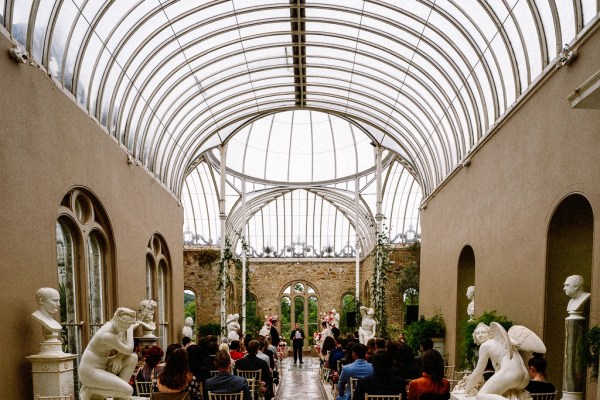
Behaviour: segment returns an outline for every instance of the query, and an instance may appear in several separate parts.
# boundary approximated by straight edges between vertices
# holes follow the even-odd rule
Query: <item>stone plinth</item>
[[[571,312],[569,316],[565,320],[565,351],[564,360],[563,391],[562,400],[584,400],[586,369],[582,364],[577,350],[580,343],[585,332],[587,324],[587,320],[583,317],[581,312]]]
[[[74,359],[77,358],[77,354],[58,353],[53,354],[44,354],[34,355],[26,357],[32,364],[33,390],[34,396],[62,396],[74,393]]]
[[[150,347],[156,345],[157,345],[159,337],[152,335],[150,336],[148,335],[144,335],[139,337],[135,337],[135,339],[139,339],[141,348],[143,348],[146,346]]]

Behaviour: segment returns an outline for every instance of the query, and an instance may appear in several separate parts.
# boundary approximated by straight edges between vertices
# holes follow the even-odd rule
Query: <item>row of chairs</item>
[[[247,379],[250,388],[250,392],[252,393],[253,400],[258,400],[260,388],[261,376],[261,370],[238,370],[237,374]],[[157,396],[152,396],[152,382],[136,381],[136,388],[137,396],[142,397],[149,397],[153,398]],[[202,384],[201,382],[200,390],[202,391]],[[212,372],[211,370],[211,375],[214,376]]]

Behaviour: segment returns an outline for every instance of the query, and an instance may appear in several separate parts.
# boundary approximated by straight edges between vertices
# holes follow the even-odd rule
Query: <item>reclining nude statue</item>
[[[464,392],[469,394],[481,380],[489,358],[492,362],[495,372],[483,385],[474,398],[484,400],[524,399],[529,397],[527,392],[523,390],[527,385],[530,379],[527,368],[519,351],[546,353],[546,347],[536,334],[524,326],[516,325],[510,328],[508,332],[497,322],[492,322],[489,327],[489,331],[476,339],[480,344],[478,362],[473,372],[468,378]]]
[[[116,399],[129,399],[133,392],[133,388],[128,382],[134,371],[138,360],[137,355],[133,353],[134,343],[133,331],[141,322],[136,320],[136,312],[130,309],[122,307],[116,310],[111,321],[104,324],[94,335],[83,353],[79,367],[79,377],[82,384],[80,395],[80,400],[90,400],[94,394],[101,398],[112,397]]]

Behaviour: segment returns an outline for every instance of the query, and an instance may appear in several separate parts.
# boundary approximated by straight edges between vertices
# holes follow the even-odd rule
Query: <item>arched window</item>
[[[285,286],[280,295],[280,306],[281,332],[282,338],[289,338],[292,329],[297,322],[305,333],[308,340],[312,341],[313,334],[319,330],[319,317],[318,294],[312,285],[305,281],[294,281]]]
[[[75,354],[82,354],[83,350],[96,331],[112,316],[110,311],[114,309],[114,269],[112,232],[106,213],[97,199],[90,192],[77,188],[70,191],[64,196],[59,208],[56,226],[57,254],[57,263],[59,283],[59,290],[61,294],[61,322],[63,326],[64,351]]]
[[[148,244],[146,259],[146,294],[148,299],[154,299],[157,303],[157,307],[155,311],[154,320],[157,324],[156,336],[159,336],[159,345],[165,349],[170,342],[168,334],[168,324],[171,308],[168,302],[170,290],[170,269],[171,263],[168,248],[164,239],[158,234],[154,234]]]

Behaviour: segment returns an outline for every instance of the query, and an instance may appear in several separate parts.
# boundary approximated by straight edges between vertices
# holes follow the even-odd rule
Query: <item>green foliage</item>
[[[580,359],[590,368],[590,377],[591,381],[596,382],[598,381],[599,367],[600,343],[600,326],[594,326],[587,332],[584,335],[578,349],[580,355]]]
[[[190,300],[192,301],[186,301],[184,304],[184,314],[185,318],[190,317],[195,321],[196,321],[196,305],[194,300]]]
[[[231,240],[227,234],[225,237],[225,245],[223,249],[222,256],[219,262],[219,271],[218,288],[219,292],[227,290],[233,283],[230,274],[230,267],[232,263],[235,268],[234,280],[241,286],[242,282],[243,265],[242,260],[239,259],[233,254]],[[248,255],[249,247],[245,239],[245,237],[238,233],[238,236],[241,242],[242,251],[246,254],[246,299],[250,298],[249,263],[249,259]],[[224,337],[227,332],[226,326],[221,326],[221,333]],[[246,329],[248,329],[248,321],[246,321]]]
[[[291,315],[291,302],[289,297],[282,297],[280,302],[281,314],[279,317],[281,325],[281,332],[280,334],[282,338],[289,338],[291,331],[291,323],[290,319]]]
[[[256,335],[260,330],[262,326],[263,322],[258,315],[256,298],[253,296],[249,296],[251,297],[247,297],[246,310],[246,333],[250,333]]]
[[[199,326],[199,335],[203,337],[208,335],[219,336],[221,328],[219,323],[207,323],[209,324],[204,324]]]
[[[414,353],[417,354],[420,352],[420,343],[422,339],[438,337],[444,337],[446,328],[442,315],[437,313],[430,318],[426,318],[422,314],[418,321],[412,323],[405,328],[405,335],[406,343],[412,348]]]
[[[460,363],[462,368],[467,369],[473,369],[476,364],[478,355],[478,348],[473,339],[473,334],[478,324],[483,323],[489,326],[491,322],[496,322],[503,326],[507,330],[515,324],[512,321],[508,320],[505,316],[497,315],[495,310],[484,312],[481,316],[472,320],[464,320],[460,321],[460,329],[463,335],[463,340],[460,345]]]
[[[387,275],[390,265],[390,252],[388,234],[388,228],[384,225],[382,231],[377,233],[377,243],[375,249],[375,259],[376,264],[373,270],[372,286],[373,306],[375,313],[374,317],[377,322],[377,336],[383,338],[387,338],[388,334],[387,330],[388,324],[386,309],[386,304],[385,287],[387,283]]]
[[[199,249],[196,253],[196,254],[195,258],[199,265],[206,265],[211,264],[217,260],[218,260],[220,254],[219,250],[213,249]]]
[[[417,293],[418,297],[420,270],[420,252],[421,246],[420,242],[416,241],[407,248],[402,261],[403,267],[399,270],[398,285],[401,293],[404,293],[408,290],[412,289],[411,293]]]

